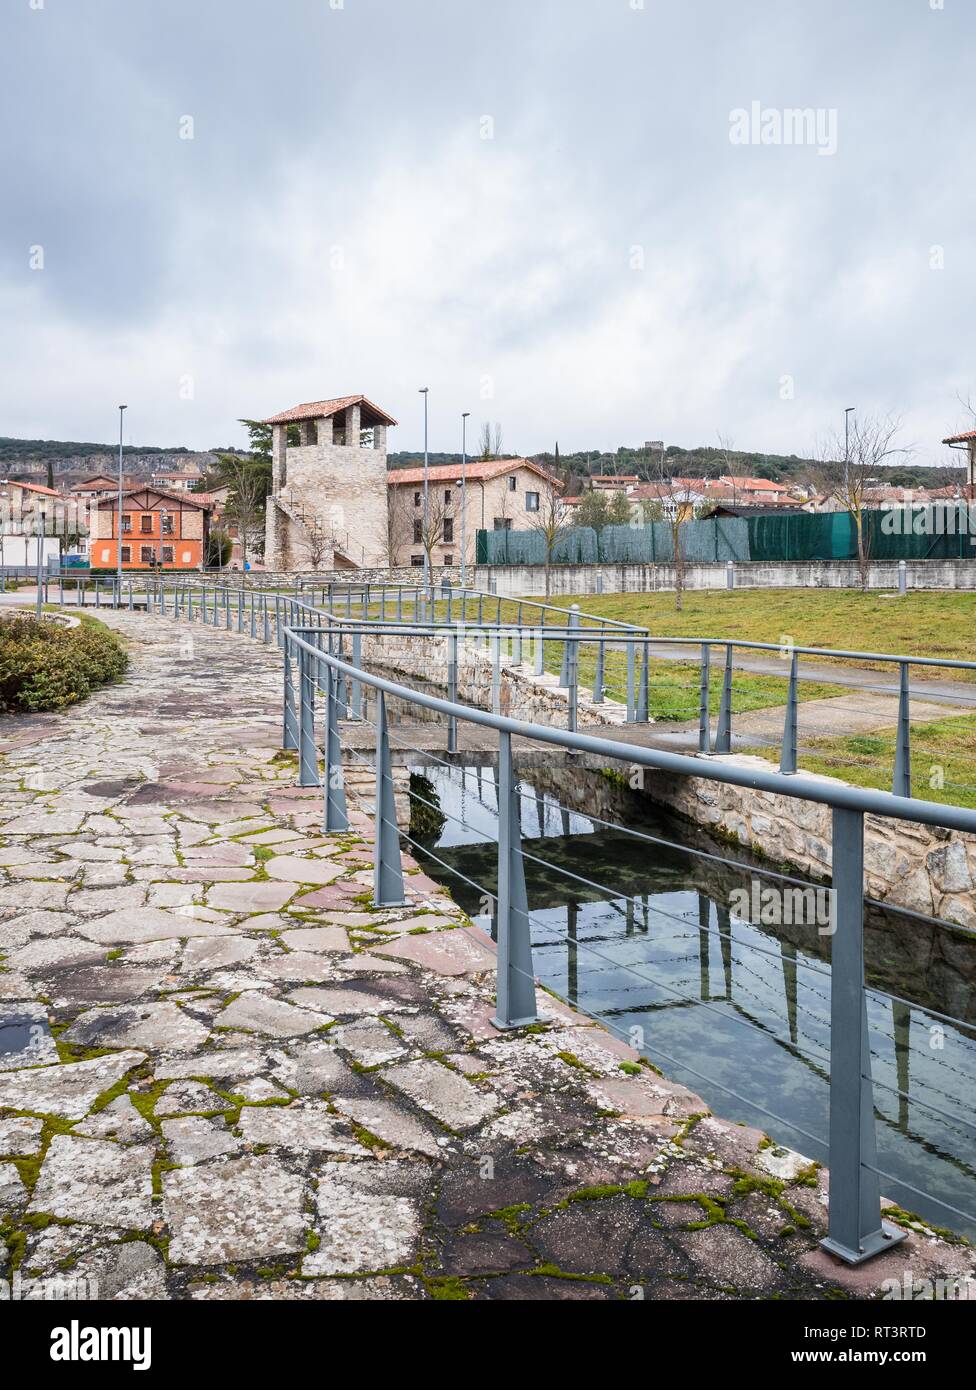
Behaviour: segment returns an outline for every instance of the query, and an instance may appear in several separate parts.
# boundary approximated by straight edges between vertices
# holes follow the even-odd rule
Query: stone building
[[[558,484],[539,464],[524,458],[469,460],[465,472],[465,486],[462,491],[460,465],[439,465],[428,468],[428,518],[427,537],[433,566],[449,566],[460,563],[463,533],[466,563],[475,563],[477,530],[532,530],[548,515]],[[423,495],[424,468],[415,466],[389,471],[390,564],[422,566],[425,547]],[[462,528],[462,496],[464,520]]]
[[[387,566],[389,560],[387,501],[387,429],[398,422],[360,394],[298,405],[264,420],[273,430],[273,480],[266,510],[265,568],[279,570],[301,570]]]

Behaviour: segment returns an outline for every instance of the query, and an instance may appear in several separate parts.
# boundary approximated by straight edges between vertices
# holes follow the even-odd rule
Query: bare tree
[[[236,527],[241,547],[242,568],[246,568],[249,553],[259,546],[264,527],[264,509],[268,486],[266,470],[249,455],[220,454],[219,459],[219,481],[228,487],[228,495],[224,519]]]
[[[553,554],[560,540],[574,528],[575,522],[567,513],[556,494],[555,487],[549,482],[540,500],[540,509],[528,523],[528,529],[541,536],[544,548],[544,570],[545,596],[548,601],[551,594],[551,568]]]
[[[897,442],[902,426],[901,418],[894,416],[858,416],[854,415],[846,443],[844,433],[834,431],[823,437],[818,443],[815,455],[820,464],[825,493],[835,498],[852,519],[855,530],[859,571],[862,591],[868,591],[868,540],[865,533],[864,520],[868,490],[877,483],[878,469],[897,456],[907,457],[912,451],[911,447]]]
[[[683,551],[682,527],[685,522],[694,518],[697,497],[690,479],[674,479],[667,477],[665,457],[661,455],[658,466],[660,474],[656,480],[657,497],[646,500],[642,508],[644,521],[660,519],[668,525],[672,542],[673,565],[675,578],[675,611],[682,611],[686,569],[686,562]]]
[[[731,505],[735,506],[737,498],[737,476],[735,472],[734,443],[732,439],[719,432],[717,436],[718,440],[720,463],[724,470],[724,476],[732,491]]]
[[[480,457],[483,462],[491,459],[500,457],[502,446],[502,430],[499,422],[495,422],[494,427],[487,421],[482,424],[479,439]]]

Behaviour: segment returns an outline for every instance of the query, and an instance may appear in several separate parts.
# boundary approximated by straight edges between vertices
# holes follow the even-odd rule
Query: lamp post
[[[844,475],[845,501],[850,495],[850,466],[849,443],[849,427],[850,415],[857,409],[854,407],[849,407],[845,409],[845,442]]]
[[[122,582],[122,528],[123,506],[123,430],[124,412],[128,407],[121,404],[119,408],[120,420],[118,467],[117,530],[117,587],[116,602],[121,602]]]
[[[429,592],[431,583],[430,564],[429,505],[429,467],[428,444],[428,398],[429,388],[419,388],[419,393],[424,396],[424,460],[423,483],[423,564],[425,585]]]
[[[43,595],[43,549],[45,532],[46,514],[42,506],[39,510],[39,521],[37,529],[36,613],[36,617],[39,621],[42,617]]]
[[[466,436],[466,421],[471,412],[462,412],[462,456],[461,479],[461,587],[466,588]]]

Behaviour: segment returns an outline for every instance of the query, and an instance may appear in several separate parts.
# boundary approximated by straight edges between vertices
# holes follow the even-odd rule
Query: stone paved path
[[[132,641],[132,669],[126,681],[64,715],[0,721],[0,1258],[3,1279],[88,1281],[100,1298],[323,1299],[826,1298],[840,1286],[868,1295],[891,1273],[970,1272],[972,1253],[918,1232],[895,1253],[853,1275],[815,1248],[824,1223],[825,1174],[749,1129],[711,1117],[701,1099],[637,1063],[636,1053],[544,994],[545,1026],[508,1035],[492,1029],[493,952],[448,898],[409,861],[409,909],[372,911],[369,821],[359,812],[348,835],[322,836],[318,794],[295,789],[293,760],[278,753],[279,673],[276,653],[237,635],[123,613],[101,615]]]

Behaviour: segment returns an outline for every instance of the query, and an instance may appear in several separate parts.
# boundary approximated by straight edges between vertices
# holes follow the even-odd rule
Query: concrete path
[[[542,1027],[505,1034],[493,1029],[493,950],[446,896],[408,860],[409,908],[373,909],[369,819],[355,810],[349,834],[322,836],[319,792],[296,790],[294,758],[279,755],[280,676],[277,652],[232,633],[123,613],[102,616],[132,642],[129,678],[65,714],[0,720],[0,1275],[29,1287],[114,1299],[709,1299],[873,1295],[883,1278],[972,1272],[973,1254],[922,1231],[882,1260],[852,1273],[816,1248],[825,1220],[825,1174],[749,1129],[714,1118],[700,1098],[640,1065],[634,1051],[541,992]]]

